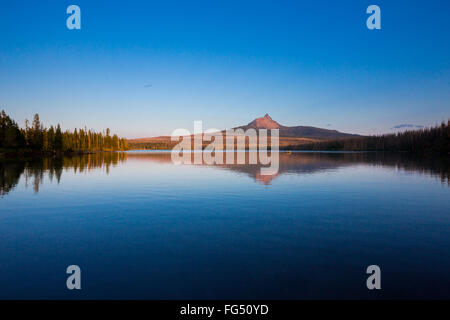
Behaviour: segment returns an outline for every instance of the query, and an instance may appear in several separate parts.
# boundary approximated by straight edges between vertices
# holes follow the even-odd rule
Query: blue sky
[[[108,128],[124,137],[143,137],[170,133],[177,128],[193,129],[193,120],[203,120],[205,128],[227,128],[243,124],[267,113],[283,125],[309,125],[362,134],[393,132],[393,127],[402,125],[425,126],[433,125],[450,117],[450,1],[440,1],[351,1],[243,1],[134,1],[24,1],[18,0],[0,4],[0,105],[21,124],[38,112],[45,125],[60,123],[63,128],[86,127],[100,130]],[[366,9],[371,3],[381,7],[382,30],[368,30],[366,26]],[[81,30],[67,30],[66,25],[66,7],[76,3],[81,9]]]

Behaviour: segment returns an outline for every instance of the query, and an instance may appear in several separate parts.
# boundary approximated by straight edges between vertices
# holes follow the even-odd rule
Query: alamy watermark
[[[67,267],[66,272],[66,273],[71,275],[67,278],[66,283],[67,289],[72,290],[76,289],[77,290],[81,290],[81,270],[79,266],[77,265],[71,265]]]
[[[67,7],[66,13],[71,15],[67,18],[66,23],[66,25],[69,30],[71,30],[75,29],[80,30],[81,28],[81,10],[79,6],[77,5],[71,5]]]
[[[373,290],[375,289],[380,290],[381,288],[381,270],[379,266],[377,265],[371,265],[367,267],[366,272],[366,273],[371,275],[366,279],[366,285],[369,290]]]
[[[279,167],[279,129],[274,129],[270,130],[270,140],[267,129],[255,129],[251,128],[246,130],[239,128],[222,131],[215,129],[210,129],[203,131],[202,121],[195,121],[193,134],[186,129],[178,129],[174,130],[171,136],[171,140],[179,143],[173,147],[171,154],[172,161],[176,164],[199,164],[218,165],[225,164],[229,165],[234,164],[258,164],[262,165],[260,171],[261,175],[274,175],[278,173]]]
[[[375,5],[371,5],[367,8],[366,12],[367,14],[371,14],[368,18],[366,22],[366,25],[369,30],[371,30],[375,29],[380,30],[381,28],[381,10],[379,6]]]
[[[69,30],[81,30],[81,10],[79,6],[72,4],[67,7],[66,13],[71,15],[66,19],[66,25]],[[380,30],[381,28],[381,8],[377,5],[371,5],[366,8],[366,13],[371,15],[366,19],[366,25],[369,30],[375,30],[373,29]]]

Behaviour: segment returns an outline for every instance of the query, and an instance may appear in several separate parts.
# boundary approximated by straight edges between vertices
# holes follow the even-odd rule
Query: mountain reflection
[[[268,185],[275,179],[284,174],[312,174],[318,172],[327,170],[329,171],[344,167],[359,165],[366,165],[392,167],[398,170],[410,171],[435,177],[441,180],[442,183],[450,185],[450,157],[436,157],[416,156],[406,153],[344,152],[346,153],[336,152],[279,152],[279,169],[277,174],[273,175],[260,175],[261,164],[249,164],[249,157],[247,151],[245,164],[217,164],[213,167],[230,170],[250,176],[258,182]],[[158,153],[134,152],[128,154],[128,159],[139,160],[145,162],[151,162],[168,163],[172,162],[170,153],[156,152]],[[195,161],[192,154],[189,165]],[[196,165],[204,166],[208,166],[208,164],[203,163]]]
[[[280,175],[287,174],[311,174],[322,171],[358,165],[366,165],[390,167],[400,170],[410,171],[434,177],[438,179],[444,184],[450,185],[450,162],[449,157],[418,157],[403,153],[325,153],[294,152],[292,153],[279,153],[279,172],[274,175],[260,175],[261,164],[248,164],[249,155],[246,153],[246,164],[222,165],[213,165],[216,169],[229,170],[252,177],[256,181],[267,186]],[[172,163],[170,152],[116,152],[114,153],[99,153],[68,157],[57,157],[33,159],[0,159],[0,196],[6,195],[16,187],[21,178],[25,179],[25,184],[32,186],[35,192],[39,192],[39,186],[44,182],[44,177],[48,176],[49,180],[60,183],[64,172],[84,173],[99,169],[103,169],[108,175],[111,168],[127,161],[139,161],[143,163]],[[203,163],[194,166],[209,166]]]

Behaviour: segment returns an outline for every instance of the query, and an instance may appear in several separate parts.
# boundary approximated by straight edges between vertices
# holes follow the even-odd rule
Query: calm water
[[[44,159],[37,161],[0,160],[0,298],[144,298],[148,299],[247,298],[295,299],[304,298],[450,298],[450,210],[449,159],[413,159],[403,155],[316,153],[281,154],[279,175],[267,177],[259,175],[259,167],[255,165],[218,166],[196,165],[173,165],[169,154],[132,152],[59,159]],[[66,290],[66,267],[72,264],[80,265],[82,272],[82,291]],[[366,267],[372,264],[380,265],[382,290],[375,292],[366,289]]]

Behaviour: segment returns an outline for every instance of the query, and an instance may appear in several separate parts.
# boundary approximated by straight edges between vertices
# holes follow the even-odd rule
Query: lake
[[[280,168],[277,174],[262,177],[259,165],[174,165],[166,152],[129,152],[96,154],[56,159],[20,160],[0,159],[0,298],[29,299],[280,299],[333,299],[450,298],[450,162],[448,158],[411,157],[407,154],[280,152]],[[82,290],[66,289],[66,268],[70,265],[81,266]],[[381,269],[381,290],[368,290],[366,267],[377,264]]]

